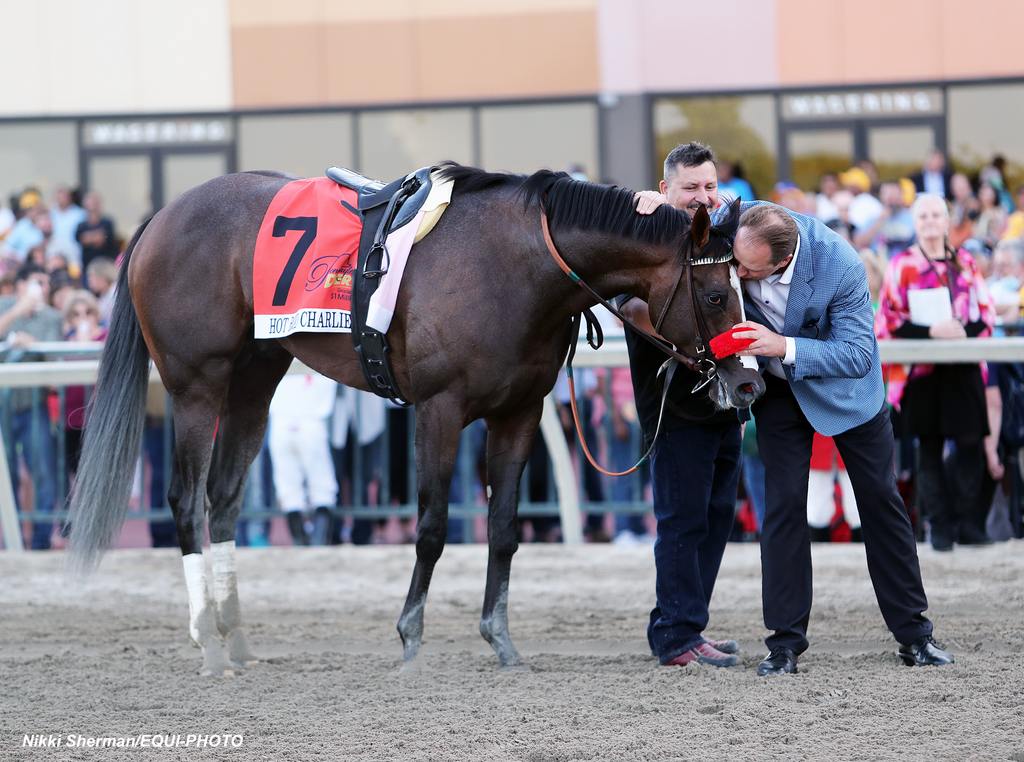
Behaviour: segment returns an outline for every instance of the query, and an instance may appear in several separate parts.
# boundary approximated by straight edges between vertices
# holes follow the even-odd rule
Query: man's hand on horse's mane
[[[636,212],[643,215],[648,215],[654,212],[659,206],[669,203],[667,196],[657,191],[645,190],[636,192],[634,198],[636,202]]]

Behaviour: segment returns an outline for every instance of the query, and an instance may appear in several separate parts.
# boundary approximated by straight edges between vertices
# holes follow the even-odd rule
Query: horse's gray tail
[[[103,551],[111,546],[124,522],[142,439],[149,370],[149,355],[129,290],[127,274],[130,257],[150,220],[146,220],[135,233],[128,246],[122,261],[111,325],[100,362],[98,378],[87,412],[80,463],[75,484],[69,497],[70,549],[69,563],[72,570],[81,574],[90,572],[97,566]]]

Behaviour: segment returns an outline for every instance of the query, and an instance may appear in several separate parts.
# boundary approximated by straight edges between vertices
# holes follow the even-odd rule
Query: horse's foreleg
[[[415,444],[418,486],[418,517],[416,548],[417,558],[405,605],[398,621],[397,628],[404,646],[404,659],[408,662],[416,656],[422,644],[425,601],[434,567],[443,550],[447,531],[449,490],[458,448],[464,413],[459,400],[452,395],[441,395],[417,404]]]
[[[503,668],[521,664],[521,659],[511,640],[508,623],[508,589],[512,557],[518,548],[517,510],[519,485],[524,466],[530,454],[539,423],[542,406],[512,417],[488,419],[487,456],[487,477],[491,492],[488,516],[488,540],[489,550],[486,586],[480,628],[481,634],[494,649]]]

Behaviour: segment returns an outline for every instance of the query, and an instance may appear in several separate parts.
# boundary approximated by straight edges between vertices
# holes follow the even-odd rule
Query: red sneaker
[[[664,666],[684,666],[692,662],[720,667],[728,667],[736,665],[738,661],[737,655],[722,653],[707,642],[702,642],[669,662]]]
[[[707,639],[706,642],[708,643],[714,648],[724,654],[738,654],[740,649],[737,641],[729,639],[730,640],[719,640]]]

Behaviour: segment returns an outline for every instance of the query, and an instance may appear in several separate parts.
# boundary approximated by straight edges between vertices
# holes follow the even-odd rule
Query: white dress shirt
[[[922,184],[925,193],[936,195],[941,197],[945,197],[945,181],[942,172],[927,171],[922,173]]]
[[[799,237],[793,256],[785,270],[760,280],[746,280],[745,285],[748,296],[756,303],[774,331],[781,335],[783,330],[790,287],[801,245]],[[782,365],[794,365],[796,357],[796,346],[794,337],[785,337],[786,350],[784,358],[771,358],[768,363],[767,370],[780,378],[786,378]]]

